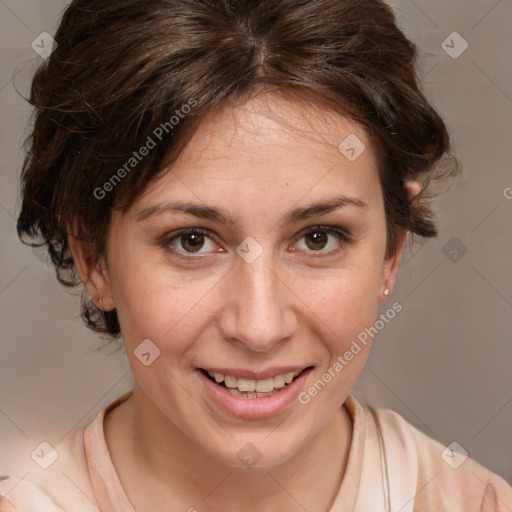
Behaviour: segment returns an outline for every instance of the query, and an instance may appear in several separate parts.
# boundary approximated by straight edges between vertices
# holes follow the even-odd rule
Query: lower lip
[[[268,397],[258,398],[243,398],[232,395],[222,387],[216,384],[206,377],[201,370],[196,370],[200,378],[204,384],[210,397],[215,404],[227,413],[239,418],[246,419],[263,419],[272,417],[280,413],[284,410],[297,398],[304,383],[312,369],[310,368],[301,373],[292,383],[283,388],[276,394]]]

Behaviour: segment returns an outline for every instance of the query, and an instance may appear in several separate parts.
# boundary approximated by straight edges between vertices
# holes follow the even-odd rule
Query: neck
[[[105,435],[114,466],[128,497],[138,512],[162,509],[202,510],[206,508],[210,511],[241,510],[262,512],[280,510],[305,509],[311,512],[322,512],[329,509],[339,489],[345,471],[351,439],[352,423],[345,406],[339,409],[316,436],[312,439],[290,459],[280,465],[268,468],[235,468],[213,458],[164,416],[144,394],[140,388],[135,387],[133,396],[111,411],[105,418]]]

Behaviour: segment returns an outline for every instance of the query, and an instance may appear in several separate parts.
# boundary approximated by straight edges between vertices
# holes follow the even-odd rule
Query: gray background
[[[358,399],[395,410],[416,426],[445,445],[457,440],[475,459],[512,482],[512,233],[512,188],[510,153],[512,130],[511,0],[450,0],[394,0],[396,11],[404,32],[419,44],[422,52],[420,68],[426,94],[440,110],[454,138],[456,154],[464,163],[465,173],[435,205],[441,221],[439,239],[415,246],[401,272],[398,285],[383,311],[396,300],[402,303],[404,309],[379,335],[365,370],[354,391]],[[74,427],[89,424],[100,409],[131,387],[131,377],[125,357],[109,349],[98,352],[99,340],[80,324],[78,298],[58,284],[42,253],[21,245],[15,233],[15,219],[19,209],[18,182],[23,153],[20,145],[27,132],[28,106],[14,90],[27,94],[30,75],[41,60],[30,45],[43,30],[54,34],[64,0],[0,0],[1,46],[0,89],[0,233],[1,237],[0,296],[0,472],[21,476],[35,466],[29,454],[44,440],[54,445]],[[459,58],[451,58],[440,45],[455,30],[470,44]],[[461,48],[454,39],[454,50]]]

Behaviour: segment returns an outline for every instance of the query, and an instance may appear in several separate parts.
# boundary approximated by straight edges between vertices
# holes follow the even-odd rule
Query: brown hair
[[[33,77],[30,101],[35,110],[35,123],[27,144],[27,153],[22,172],[22,207],[17,226],[19,236],[38,237],[48,248],[59,281],[71,287],[80,283],[68,245],[68,226],[73,222],[75,237],[92,242],[95,261],[104,253],[112,208],[125,211],[164,167],[175,160],[204,117],[225,106],[244,102],[257,91],[273,89],[289,96],[306,97],[361,124],[369,134],[378,160],[387,221],[388,255],[392,255],[399,232],[407,231],[425,237],[437,236],[437,227],[424,192],[429,181],[447,173],[437,164],[449,151],[449,138],[445,124],[421,92],[415,68],[416,48],[399,30],[391,8],[382,0],[105,0],[74,0],[65,12],[55,37],[58,47]],[[104,314],[83,294],[81,315],[91,329],[117,336],[121,332],[115,310]],[[410,204],[404,184],[410,178],[423,179],[424,187],[417,204]],[[151,142],[155,145],[140,160],[133,153]]]

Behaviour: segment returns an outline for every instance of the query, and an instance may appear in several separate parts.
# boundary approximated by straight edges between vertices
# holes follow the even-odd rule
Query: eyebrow
[[[145,208],[137,214],[137,222],[142,222],[152,217],[168,213],[173,213],[180,212],[195,216],[204,219],[214,220],[229,226],[235,226],[237,223],[237,218],[232,216],[229,212],[223,209],[190,202],[177,201],[158,203],[158,204]],[[363,209],[368,209],[368,204],[360,199],[352,197],[340,196],[316,202],[306,206],[295,208],[286,214],[283,220],[286,223],[291,223],[306,219],[313,216],[326,214],[342,207],[352,206]]]

